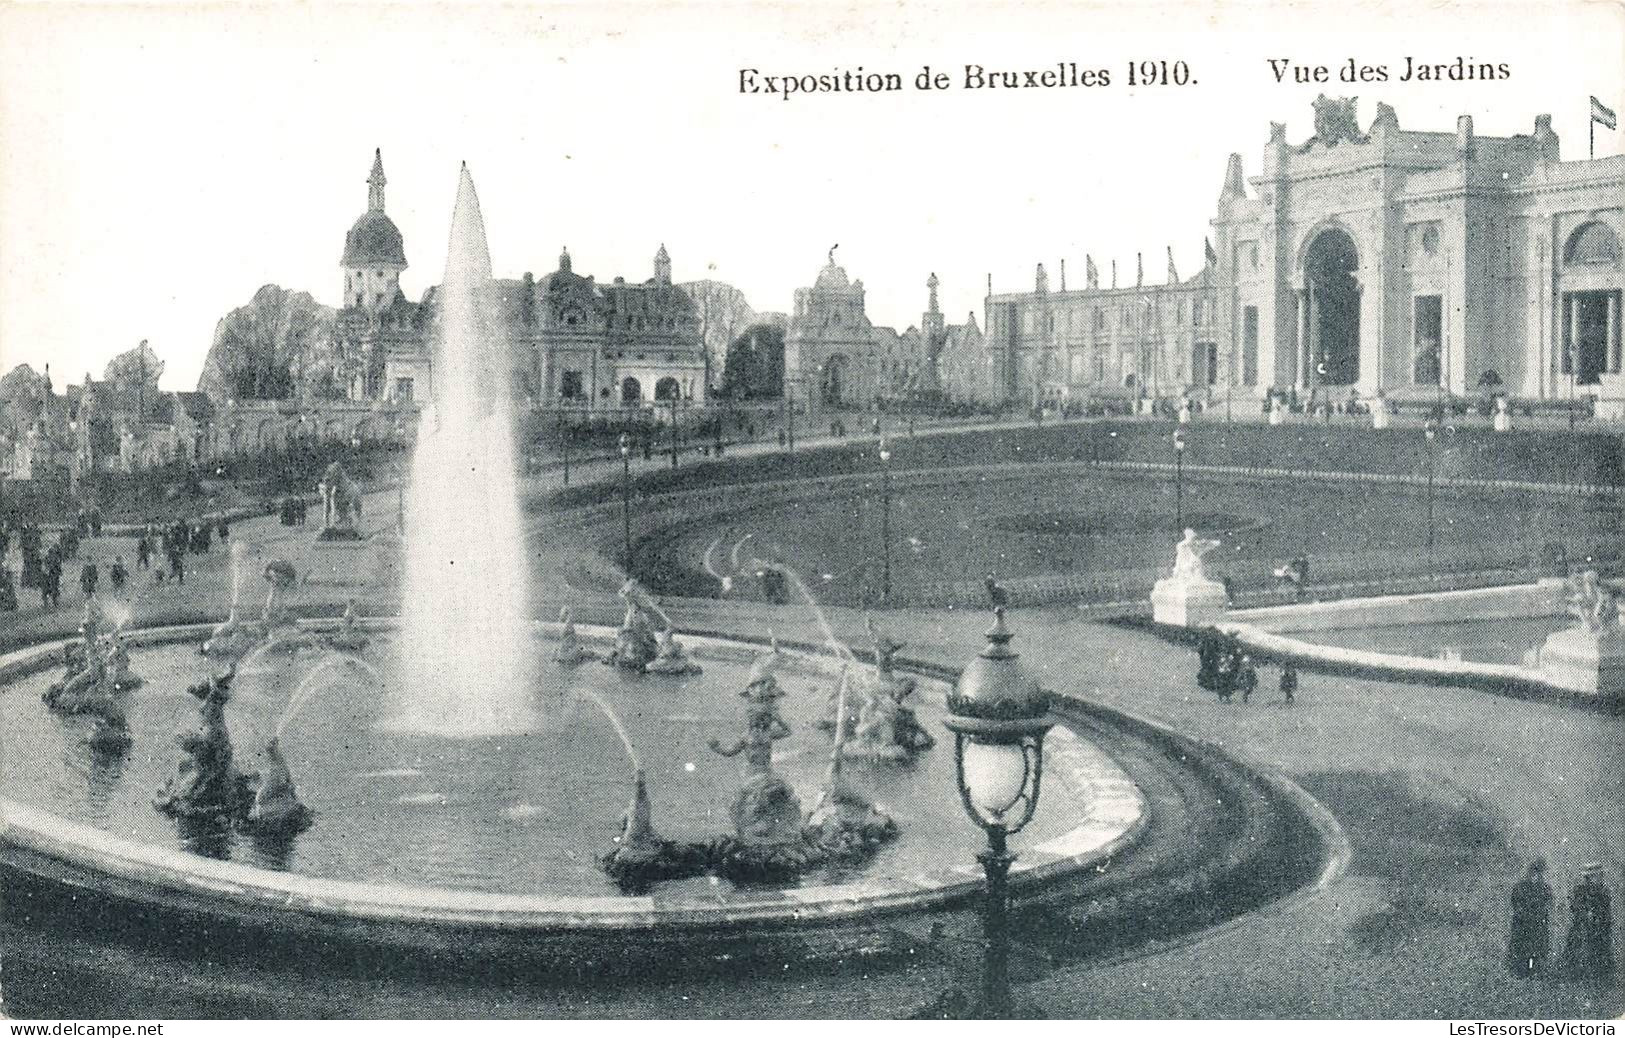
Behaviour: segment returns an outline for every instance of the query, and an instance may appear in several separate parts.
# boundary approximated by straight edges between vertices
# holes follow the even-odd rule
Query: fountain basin
[[[350,873],[319,864],[330,876],[280,869],[248,853],[242,861],[208,859],[152,836],[130,835],[129,821],[98,825],[55,804],[23,773],[50,763],[38,752],[20,766],[15,753],[0,785],[0,857],[18,892],[37,882],[93,889],[120,902],[286,932],[367,929],[369,940],[467,949],[469,941],[525,931],[716,929],[748,923],[805,926],[954,903],[976,893],[981,879],[968,854],[978,835],[962,817],[951,826],[945,820],[958,809],[948,771],[952,747],[938,746],[908,779],[936,792],[930,812],[911,816],[907,802],[895,806],[906,837],[860,871],[811,877],[798,886],[747,889],[707,879],[660,886],[648,896],[621,896],[604,881],[601,893],[555,873],[550,889],[514,881],[509,869],[481,878],[460,873],[452,883],[402,882],[386,870]],[[1107,756],[1063,727],[1048,742],[1044,807],[1011,880],[1018,888],[1058,878],[1120,851],[1133,842],[1143,825],[1144,801],[1131,781]],[[783,770],[810,806],[827,753],[827,738],[802,722],[822,708],[828,663],[810,655],[791,653],[786,714],[805,744],[790,739]],[[43,708],[32,691],[61,648],[57,642],[0,658],[0,709],[14,713]],[[700,693],[734,710],[739,701],[726,677],[748,665],[756,648],[720,639],[684,639],[707,670]],[[344,836],[345,814],[301,766],[296,724],[283,739],[303,797],[317,812],[316,826],[298,839],[284,869],[312,862],[302,843],[325,829]],[[608,810],[572,802],[567,806],[597,828],[600,836],[579,850],[585,860],[609,847],[629,784],[622,780],[607,795]],[[135,669],[161,663],[164,642],[202,640],[206,627],[137,631]],[[629,695],[672,698],[672,687],[653,678],[626,679],[594,663],[595,678],[633,682]],[[253,692],[244,690],[227,710],[235,739],[247,743]],[[174,749],[168,735],[143,734],[131,713],[138,740],[131,757],[154,751],[167,763]],[[654,785],[657,823],[672,837],[687,836],[685,824]],[[935,726],[943,688],[926,681],[918,698],[924,723]],[[611,734],[590,752],[622,777],[629,774]],[[507,830],[510,842],[522,824],[493,804],[481,824]],[[607,628],[580,628],[584,642],[603,649],[613,636]],[[442,838],[479,839],[468,821]],[[154,696],[175,695],[151,674],[146,688]],[[510,859],[533,872],[546,872],[546,862]],[[710,807],[720,832],[727,800]],[[143,800],[152,792],[138,781],[127,795]],[[159,834],[164,820],[146,807]],[[245,707],[242,719],[229,716],[232,707]]]

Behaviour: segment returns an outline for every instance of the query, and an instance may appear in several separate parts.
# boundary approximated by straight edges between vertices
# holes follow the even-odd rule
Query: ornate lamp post
[[[630,461],[631,445],[629,435],[623,432],[619,438],[619,450],[623,463],[622,497],[623,537],[623,568],[630,577],[632,558],[630,512]]]
[[[943,723],[955,736],[955,770],[961,801],[969,817],[986,832],[987,847],[977,855],[985,871],[984,941],[985,945],[979,1012],[984,1019],[1009,1018],[1012,1008],[1008,974],[1009,945],[1007,876],[1015,857],[1007,848],[1007,837],[1021,830],[1035,814],[1041,786],[1043,738],[1054,722],[1048,696],[1019,664],[1002,606],[995,609],[995,624],[987,633],[988,644],[964,670],[947,700],[949,713]]]
[[[891,538],[890,534],[891,480],[890,462],[892,454],[883,437],[879,444],[878,456],[882,464],[882,486],[883,498],[882,521],[882,536],[883,562],[881,596],[883,604],[889,605],[891,588]]]
[[[1173,444],[1175,452],[1176,462],[1176,530],[1184,530],[1182,501],[1183,495],[1183,456],[1186,445],[1182,430],[1176,428],[1173,437]]]
[[[1424,431],[1427,448],[1427,521],[1426,546],[1430,579],[1437,576],[1435,562],[1435,511],[1434,496],[1435,474],[1435,442],[1438,432],[1438,422],[1430,417],[1425,424]]]

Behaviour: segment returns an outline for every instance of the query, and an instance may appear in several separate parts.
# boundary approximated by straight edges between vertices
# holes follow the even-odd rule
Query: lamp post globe
[[[1035,816],[1041,788],[1044,737],[1055,722],[1048,695],[1024,669],[1010,643],[1013,637],[1006,623],[1004,606],[995,608],[995,624],[987,633],[988,643],[964,670],[947,699],[948,715],[943,722],[955,737],[955,773],[961,800],[968,816],[985,832],[988,846],[977,855],[986,876],[984,912],[984,957],[978,1015],[994,1019],[1010,1017],[1012,1008],[1008,975],[1009,941],[1007,877],[1015,856],[1007,849],[1007,837],[1021,830]]]

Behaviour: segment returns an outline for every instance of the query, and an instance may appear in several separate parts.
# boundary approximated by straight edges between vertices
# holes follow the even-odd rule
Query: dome
[[[391,219],[381,211],[369,211],[361,216],[347,233],[341,265],[347,267],[391,266],[404,269],[407,265],[401,233]]]
[[[820,272],[815,282],[815,289],[844,289],[849,287],[849,280],[844,268],[836,265],[832,258],[827,266]]]

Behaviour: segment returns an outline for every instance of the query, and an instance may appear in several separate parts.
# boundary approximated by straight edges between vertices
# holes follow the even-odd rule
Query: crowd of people
[[[1568,902],[1570,919],[1562,951],[1555,964],[1552,959],[1551,924],[1555,899],[1545,876],[1547,863],[1539,857],[1528,866],[1524,877],[1515,884],[1511,893],[1511,920],[1506,967],[1517,977],[1538,977],[1553,973],[1580,983],[1611,984],[1617,979],[1613,943],[1612,898],[1602,879],[1603,866],[1598,862],[1582,866],[1580,877],[1570,891]]]
[[[1244,703],[1249,702],[1257,689],[1259,681],[1256,664],[1234,635],[1209,627],[1201,633],[1198,647],[1199,667],[1197,682],[1202,689],[1215,693],[1220,702],[1229,703],[1238,691]],[[1280,664],[1279,688],[1284,705],[1296,702],[1298,675],[1295,663],[1284,659]]]
[[[79,558],[83,539],[102,537],[104,523],[99,509],[79,509],[74,524],[59,530],[50,539],[40,525],[29,522],[0,524],[0,612],[14,612],[20,608],[19,591],[38,591],[42,609],[56,609],[61,605],[62,581],[68,562]],[[208,554],[216,537],[224,541],[229,535],[229,522],[223,517],[217,520],[175,521],[165,527],[151,521],[137,533],[136,569],[151,571],[156,584],[172,579],[184,584],[187,554]],[[87,599],[97,594],[102,585],[102,568],[94,559],[85,558],[77,574],[80,591]],[[107,569],[107,582],[113,594],[122,594],[133,578],[123,555],[117,555]],[[20,559],[20,575],[9,564],[14,543]]]

